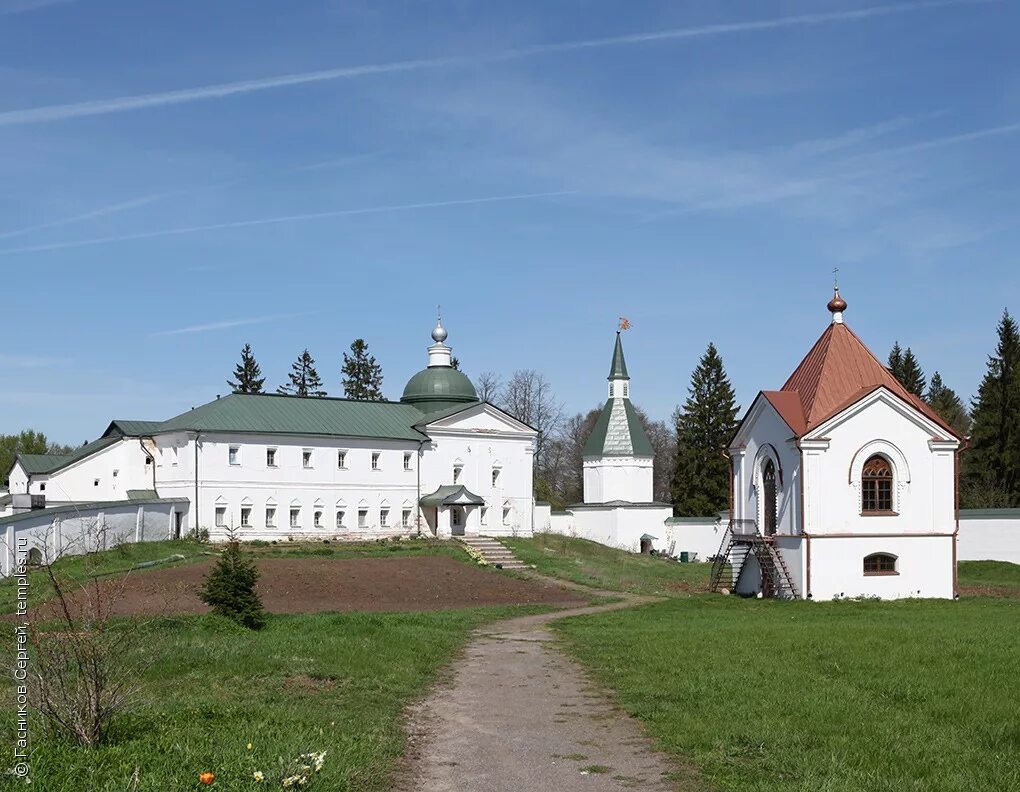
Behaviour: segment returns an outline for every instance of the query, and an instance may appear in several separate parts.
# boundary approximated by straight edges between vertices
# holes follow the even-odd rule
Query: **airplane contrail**
[[[212,224],[180,227],[128,234],[12,248],[0,249],[0,256],[84,247],[120,242],[189,234],[210,231],[368,214],[409,211],[413,210],[514,201],[568,195],[575,191],[546,192],[503,195],[430,202],[425,202],[351,209],[341,209],[310,213],[250,219]]]
[[[292,86],[361,77],[520,59],[535,56],[588,49],[614,47],[798,27],[816,26],[839,22],[852,22],[928,9],[994,3],[1000,0],[927,0],[922,2],[877,6],[845,11],[813,13],[742,22],[717,24],[514,48],[487,54],[419,59],[337,68],[101,100],[45,106],[0,112],[0,126],[7,126],[49,122],[193,102]]]

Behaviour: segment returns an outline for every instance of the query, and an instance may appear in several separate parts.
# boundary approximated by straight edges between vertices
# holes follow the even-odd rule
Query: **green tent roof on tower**
[[[629,398],[628,386],[621,388],[611,386],[610,395],[583,449],[583,457],[604,457],[608,456],[631,457],[654,457],[654,450],[637,412]],[[629,380],[622,344],[621,335],[618,330],[614,349],[609,380]]]

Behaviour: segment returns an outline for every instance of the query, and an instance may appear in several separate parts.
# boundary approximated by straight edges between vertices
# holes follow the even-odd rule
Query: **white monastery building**
[[[333,538],[348,539],[416,535],[531,535],[533,528],[533,456],[537,432],[489,403],[480,401],[468,377],[452,367],[452,353],[441,320],[433,331],[427,366],[409,380],[399,401],[369,401],[276,395],[231,394],[164,421],[114,420],[100,438],[66,455],[18,455],[10,474],[11,499],[26,495],[45,496],[47,508],[78,504],[152,502],[170,505],[163,539],[207,529],[213,538],[222,538],[232,529],[240,539]]]
[[[957,455],[962,439],[929,406],[904,388],[843,321],[847,305],[837,291],[828,305],[832,321],[780,390],[760,392],[742,420],[728,449],[732,461],[731,522],[712,581],[741,593],[821,599],[852,597],[904,598],[909,597],[950,598],[956,596]]]

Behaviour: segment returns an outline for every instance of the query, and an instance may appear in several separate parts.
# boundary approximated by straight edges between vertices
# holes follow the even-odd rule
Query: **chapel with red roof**
[[[741,422],[728,448],[732,464],[730,523],[713,571],[712,587],[742,594],[817,599],[872,597],[888,599],[912,597],[950,598],[956,596],[957,456],[962,440],[931,408],[899,382],[843,320],[847,305],[837,289],[827,307],[832,321],[780,389],[760,391]]]

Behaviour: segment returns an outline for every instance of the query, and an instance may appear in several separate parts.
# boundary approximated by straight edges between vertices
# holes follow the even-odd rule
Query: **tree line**
[[[341,382],[345,397],[349,399],[373,401],[383,400],[382,386],[383,378],[382,368],[374,356],[369,353],[368,346],[362,338],[352,341],[349,352],[344,352],[341,370]],[[292,364],[288,379],[275,390],[277,394],[309,397],[326,397],[327,393],[317,369],[315,360],[306,347]],[[265,392],[265,378],[250,346],[247,342],[241,350],[241,359],[235,367],[233,377],[227,383],[234,393],[260,394]]]

